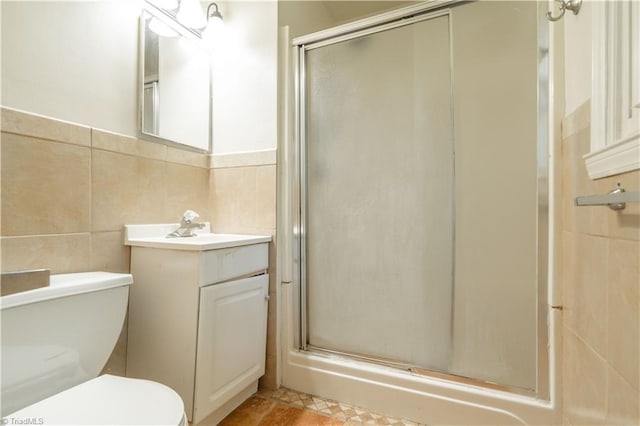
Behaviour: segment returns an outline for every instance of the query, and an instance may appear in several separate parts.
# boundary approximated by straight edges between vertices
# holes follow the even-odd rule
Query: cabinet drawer
[[[206,251],[202,252],[200,261],[199,286],[204,286],[266,270],[268,267],[268,243],[256,244],[229,248]]]

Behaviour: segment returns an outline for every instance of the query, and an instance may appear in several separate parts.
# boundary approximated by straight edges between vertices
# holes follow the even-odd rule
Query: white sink
[[[229,234],[219,234],[211,233],[210,222],[204,222],[205,228],[194,231],[198,236],[190,237],[186,237],[166,238],[166,235],[174,231],[179,227],[179,223],[165,224],[125,225],[125,245],[141,247],[160,248],[177,250],[198,251],[204,251],[262,243],[271,241],[271,236],[253,235]]]

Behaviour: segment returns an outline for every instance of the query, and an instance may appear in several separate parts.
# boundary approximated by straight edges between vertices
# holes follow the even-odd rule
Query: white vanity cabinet
[[[127,376],[153,380],[170,386],[183,398],[188,419],[196,424],[211,415],[212,422],[219,421],[256,391],[258,380],[265,372],[267,306],[268,302],[268,237],[256,236],[222,236],[218,234],[204,234],[194,238],[178,238],[168,241],[161,237],[136,237],[135,229],[127,229],[125,243],[131,246],[131,271],[134,282],[130,290],[127,359]]]

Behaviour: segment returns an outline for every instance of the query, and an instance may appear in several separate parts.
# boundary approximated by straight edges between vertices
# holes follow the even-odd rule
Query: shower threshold
[[[536,394],[535,390],[516,387],[472,378],[445,372],[431,370],[384,358],[355,353],[345,352],[323,348],[311,345],[308,345],[304,348],[300,348],[300,352],[308,354],[337,359],[345,361],[353,361],[377,365],[403,371],[417,377],[468,386],[480,389],[489,389],[510,394],[516,394],[522,396],[535,398]]]

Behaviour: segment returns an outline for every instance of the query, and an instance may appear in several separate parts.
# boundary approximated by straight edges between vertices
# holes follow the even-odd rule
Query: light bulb
[[[158,19],[153,17],[149,23],[149,29],[155,33],[161,36],[168,37],[175,37],[179,34],[171,28],[166,24]]]
[[[193,28],[201,28],[207,25],[207,20],[198,0],[181,0],[178,12],[176,16],[179,22],[188,27]]]
[[[210,42],[221,37],[224,29],[224,22],[221,17],[219,13],[211,16],[207,25],[202,35],[203,39],[204,39],[208,42]]]

